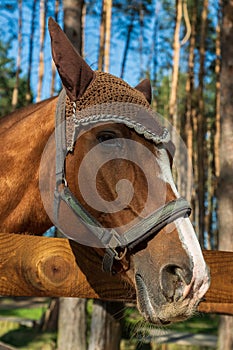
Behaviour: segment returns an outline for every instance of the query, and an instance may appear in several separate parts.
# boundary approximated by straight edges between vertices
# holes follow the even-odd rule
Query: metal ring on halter
[[[116,255],[115,254],[114,259],[118,260],[119,261],[123,259],[126,255],[128,249],[126,248],[128,247],[125,247],[123,252],[120,256],[119,254],[121,253],[118,253],[114,248],[113,251],[114,251]]]

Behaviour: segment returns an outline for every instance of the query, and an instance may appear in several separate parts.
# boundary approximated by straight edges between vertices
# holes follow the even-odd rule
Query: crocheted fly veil
[[[67,150],[72,151],[78,133],[83,126],[91,125],[103,122],[110,122],[121,123],[133,129],[140,134],[156,143],[169,141],[169,134],[167,130],[160,125],[155,115],[151,110],[148,102],[143,94],[139,91],[131,87],[124,81],[110,74],[99,72],[95,72],[95,78],[81,98],[73,103],[68,96],[66,100],[66,136]]]

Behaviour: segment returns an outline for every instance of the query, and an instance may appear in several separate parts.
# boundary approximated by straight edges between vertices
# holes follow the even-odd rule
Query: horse
[[[124,81],[108,73],[94,71],[75,50],[63,31],[55,21],[49,18],[49,29],[51,40],[52,55],[63,85],[63,89],[59,97],[54,97],[14,112],[0,120],[1,174],[0,192],[1,196],[0,213],[0,232],[21,233],[26,232],[41,235],[54,224],[66,235],[76,241],[81,253],[76,259],[100,297],[106,294],[107,284],[102,282],[107,280],[111,291],[111,281],[122,283],[132,292],[132,298],[136,298],[137,306],[144,319],[160,326],[186,319],[193,314],[209,287],[210,281],[208,269],[189,217],[191,209],[188,203],[178,193],[171,174],[174,146],[167,131],[154,116],[150,105],[151,99],[151,86],[149,80],[145,79],[134,88],[130,86]]]

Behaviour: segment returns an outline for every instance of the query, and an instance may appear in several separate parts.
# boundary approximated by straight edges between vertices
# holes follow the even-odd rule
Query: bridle
[[[179,218],[190,216],[191,211],[190,204],[183,198],[179,198],[168,202],[154,212],[154,213],[138,222],[137,224],[122,234],[118,234],[115,229],[108,229],[103,227],[82,205],[70,190],[66,178],[64,163],[68,152],[66,140],[66,94],[64,89],[59,96],[56,111],[56,126],[55,130],[56,152],[56,182],[54,194],[54,219],[56,227],[59,223],[59,210],[61,202],[64,202],[83,223],[89,228],[92,233],[98,240],[105,249],[105,253],[103,259],[102,267],[105,272],[113,273],[113,267],[114,261],[123,259],[127,251],[130,252],[142,242],[150,239],[164,227],[168,224]],[[102,121],[112,121],[124,123],[129,127],[134,129],[146,138],[151,140],[158,144],[170,141],[167,129],[164,129],[163,135],[159,136],[138,123],[128,118],[110,115],[96,115],[88,118],[78,119],[79,126],[96,123]],[[74,113],[76,113],[75,108],[74,102]]]

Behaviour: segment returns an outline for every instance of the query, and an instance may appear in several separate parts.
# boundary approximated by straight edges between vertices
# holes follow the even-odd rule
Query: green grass
[[[39,307],[37,308],[25,308],[6,310],[1,310],[0,308],[0,316],[11,317],[16,317],[30,319],[35,321],[40,319],[45,311],[46,311],[46,308],[44,307]]]
[[[204,314],[200,313],[185,321],[173,324],[162,328],[169,331],[190,333],[195,334],[202,334],[217,335],[218,331],[219,317],[218,315]],[[143,338],[150,334],[150,329],[161,329],[161,328],[148,323],[143,320],[136,308],[132,307],[125,310],[124,316],[124,320],[123,333],[124,339],[130,339],[136,337],[142,336]]]
[[[218,330],[219,316],[215,315],[200,314],[200,315],[195,316],[186,321],[178,323],[172,325],[167,329],[173,330],[179,332],[187,332],[195,334],[208,334],[217,335]]]
[[[0,322],[0,340],[22,350],[54,350],[56,342],[56,333],[51,333],[41,332],[37,326],[32,328],[23,326],[16,322],[8,321],[7,319]],[[132,307],[133,308],[126,308],[124,314],[125,314],[123,327],[124,349],[128,350],[133,349],[147,350],[147,344],[144,344],[135,339],[140,335],[140,326],[144,329],[142,336],[146,336],[147,330],[158,328],[152,325],[147,324],[142,318],[136,308]],[[212,334],[217,335],[219,317],[215,315],[209,315],[201,314],[195,316],[187,321],[178,323],[168,327],[166,329],[178,332],[186,332],[195,334],[200,333]],[[40,320],[47,307],[41,307],[29,308],[18,308],[6,310],[0,310],[0,316],[21,318],[23,319]],[[194,350],[196,349],[201,349],[197,347],[183,347],[173,344],[169,344],[168,350],[186,350],[190,349]],[[88,322],[90,327],[92,308],[92,301],[89,301],[87,305],[88,313]],[[160,346],[156,349],[161,350]]]
[[[51,350],[55,349],[56,339],[56,334],[54,333],[41,332],[36,328],[29,328],[21,325],[18,329],[14,329],[10,330],[1,337],[0,340],[6,343],[17,347],[17,349],[26,350],[40,350],[42,349]]]
[[[56,347],[56,333],[42,332],[37,326],[33,327],[29,327],[21,325],[17,322],[14,322],[10,320],[7,320],[7,317],[13,317],[37,321],[39,321],[46,310],[46,307],[39,306],[32,308],[1,309],[1,304],[0,307],[0,316],[6,317],[6,319],[0,322],[0,341],[4,342],[13,346],[17,347],[17,349],[26,350],[54,350]]]

